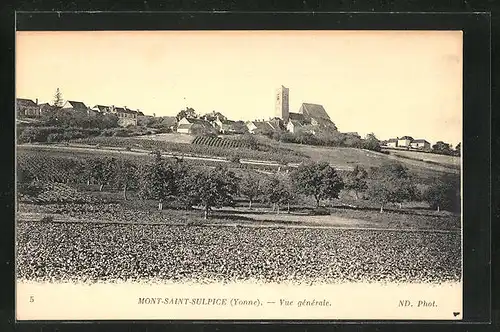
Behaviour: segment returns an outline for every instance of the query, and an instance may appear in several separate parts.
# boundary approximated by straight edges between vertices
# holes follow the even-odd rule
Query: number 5
[[[30,303],[34,302],[34,296],[30,296]]]

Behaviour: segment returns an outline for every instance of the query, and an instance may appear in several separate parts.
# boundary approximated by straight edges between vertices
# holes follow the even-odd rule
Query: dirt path
[[[243,216],[255,218],[255,222],[240,222],[236,221],[230,222],[225,221],[217,223],[209,220],[205,223],[188,224],[181,222],[174,223],[170,222],[166,223],[152,222],[145,223],[137,222],[133,223],[120,221],[98,220],[90,218],[78,218],[66,216],[59,214],[50,214],[27,212],[17,212],[16,217],[16,221],[27,222],[43,222],[66,223],[112,224],[125,225],[136,225],[140,224],[145,225],[196,226],[227,227],[277,228],[275,227],[296,228],[330,229],[349,230],[384,231],[409,232],[455,233],[460,233],[460,230],[438,230],[434,229],[402,228],[373,227],[373,224],[365,221],[344,218],[332,216],[301,216],[280,214],[276,216],[274,220],[270,219],[270,215],[250,215],[246,214]],[[52,217],[52,221],[40,221],[44,217]],[[299,224],[291,224],[296,221]]]

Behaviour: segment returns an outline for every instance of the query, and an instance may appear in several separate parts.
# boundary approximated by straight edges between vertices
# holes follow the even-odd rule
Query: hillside
[[[436,163],[456,168],[460,168],[460,157],[435,154],[415,151],[398,150],[390,149],[383,149],[392,155],[397,157],[416,160],[421,160],[432,163]]]
[[[379,166],[389,160],[395,160],[401,162],[417,173],[424,174],[431,174],[437,172],[459,174],[459,159],[457,164],[451,163],[448,156],[447,163],[443,161],[446,156],[432,155],[436,156],[432,163],[424,161],[424,158],[418,155],[410,159],[404,155],[385,154],[372,151],[353,148],[335,147],[322,147],[289,143],[283,143],[275,141],[265,137],[259,137],[259,141],[264,144],[274,145],[286,148],[308,156],[311,160],[328,162],[339,167],[352,167],[359,165],[366,168]],[[429,154],[425,154],[427,158],[431,158]],[[409,154],[414,152],[405,152]]]

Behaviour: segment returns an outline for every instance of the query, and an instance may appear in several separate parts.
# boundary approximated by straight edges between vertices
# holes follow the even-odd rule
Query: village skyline
[[[60,88],[65,100],[83,101],[89,108],[97,104],[124,106],[134,110],[138,109],[148,115],[173,116],[189,105],[201,115],[216,110],[231,119],[247,121],[274,117],[274,94],[276,87],[283,85],[290,89],[290,112],[297,112],[302,103],[321,104],[341,132],[357,132],[363,136],[372,132],[381,140],[407,135],[426,139],[430,142],[443,141],[455,145],[462,141],[461,74],[461,32],[384,32],[378,39],[374,32],[223,32],[210,34],[206,32],[63,32],[17,32],[16,73],[16,97],[21,98],[38,99],[40,103],[52,101],[56,88]],[[77,38],[78,43],[55,54],[57,44],[68,42]],[[85,51],[92,38],[96,48],[108,49],[115,47],[114,52]],[[241,49],[243,41],[252,46]],[[306,52],[315,46],[318,51]],[[283,58],[283,53],[294,55]],[[300,44],[306,51],[300,51]]]
[[[349,133],[358,133],[362,137],[372,133],[381,141],[387,141],[401,138],[407,136],[412,137],[417,140],[426,140],[432,145],[439,141],[443,141],[450,144],[452,148],[462,141],[454,142],[449,142],[439,139],[435,141],[429,140],[427,138],[416,135],[412,133],[407,133],[403,135],[394,135],[390,137],[380,137],[374,132],[370,132],[364,133],[357,131],[352,131]],[[82,100],[68,99],[62,98],[62,102],[69,101],[83,102],[89,109],[93,109],[97,106],[116,107],[124,107],[133,111],[137,111],[143,113],[144,109],[130,107],[130,106],[118,104],[106,104],[106,105],[90,103],[90,104]],[[190,108],[194,109],[197,113],[198,116],[201,116],[209,114],[213,112],[217,112],[225,114],[216,110],[205,112],[198,112],[196,108],[187,105],[186,107],[172,114],[165,114],[161,115],[155,114],[151,114],[146,111],[143,116],[171,117],[176,117],[178,113],[182,110],[186,110]],[[232,118],[229,120],[249,122],[262,121],[266,122],[276,117],[276,113],[272,113],[269,118],[255,119],[246,119]],[[22,97],[18,99],[26,99],[31,100],[40,105],[45,104],[53,105],[53,97],[52,100],[41,101],[37,98],[22,98]],[[293,110],[290,108],[290,112],[295,113],[299,110]],[[342,132],[346,133],[346,131],[338,130]]]

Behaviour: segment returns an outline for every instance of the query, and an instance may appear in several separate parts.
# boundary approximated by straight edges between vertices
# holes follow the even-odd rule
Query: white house
[[[274,131],[274,127],[267,121],[250,121],[246,123],[249,132],[253,134],[268,134],[273,132]]]
[[[67,100],[63,105],[61,108],[64,110],[73,111],[75,111],[85,113],[90,116],[95,116],[96,112],[87,107],[83,102]]]
[[[207,121],[202,119],[183,117],[177,124],[177,133],[190,134],[212,133],[216,133],[216,129]]]
[[[417,140],[413,140],[410,145],[412,148],[419,149],[430,149],[430,143],[424,139],[415,139]]]
[[[389,139],[386,144],[387,147],[395,148],[398,147],[398,139],[396,138],[397,139],[391,138],[393,139]]]
[[[400,138],[399,138],[397,142],[397,146],[400,147],[410,147],[411,143],[413,140],[413,138],[409,136],[404,136]]]

